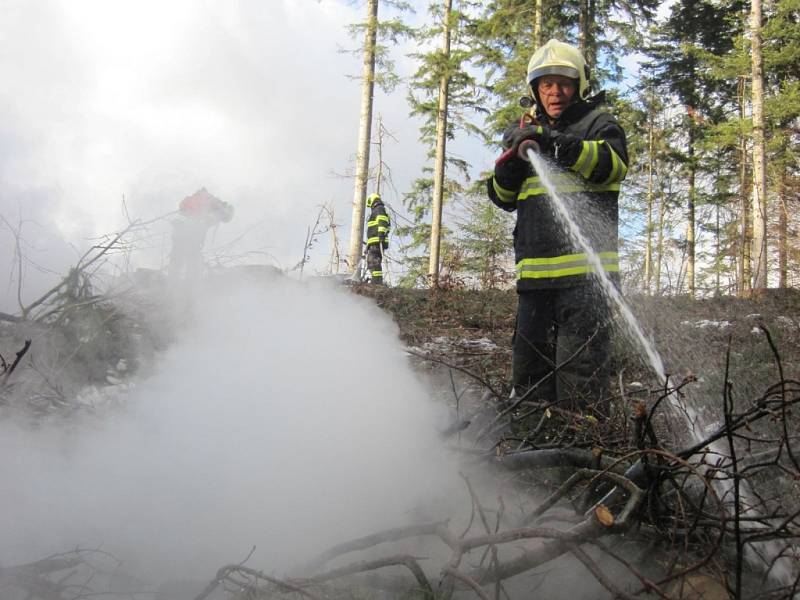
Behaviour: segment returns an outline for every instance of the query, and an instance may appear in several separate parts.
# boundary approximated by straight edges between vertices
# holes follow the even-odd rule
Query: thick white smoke
[[[197,293],[179,338],[161,358],[155,374],[138,384],[125,403],[109,415],[86,422],[60,423],[29,430],[4,423],[0,437],[0,478],[3,482],[0,517],[2,564],[30,560],[77,546],[98,546],[123,558],[128,569],[154,578],[207,577],[224,564],[241,560],[255,544],[258,548],[248,564],[276,573],[334,543],[412,521],[414,509],[452,494],[457,477],[439,441],[434,425],[436,407],[401,349],[394,323],[369,301],[337,289],[279,279],[266,283],[224,281]]]

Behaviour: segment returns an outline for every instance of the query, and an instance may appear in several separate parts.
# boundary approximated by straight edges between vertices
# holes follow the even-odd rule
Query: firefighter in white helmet
[[[493,177],[488,180],[488,196],[497,206],[518,214],[514,238],[518,297],[517,321],[513,343],[512,378],[515,394],[562,403],[565,407],[583,411],[591,406],[603,412],[610,373],[609,311],[587,253],[571,239],[557,217],[543,182],[518,148],[531,144],[551,165],[551,179],[584,235],[601,260],[603,269],[616,281],[619,272],[617,246],[619,188],[627,172],[628,158],[624,131],[610,114],[598,109],[605,94],[590,95],[589,70],[579,49],[552,39],[534,53],[528,65],[527,80],[534,103],[528,115],[507,130],[503,138],[504,152],[496,163]]]

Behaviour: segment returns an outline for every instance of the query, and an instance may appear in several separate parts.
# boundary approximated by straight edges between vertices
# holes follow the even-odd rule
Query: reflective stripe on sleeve
[[[495,178],[493,178],[493,187],[495,192],[500,200],[505,203],[512,203],[516,200],[517,196],[517,192],[506,189],[500,186]]]
[[[610,145],[606,144],[610,154],[612,164],[611,171],[607,179],[602,183],[607,184],[614,182],[618,183],[624,179],[627,173],[627,166]]]
[[[611,164],[608,176],[600,185],[606,185],[621,182],[625,177],[627,173],[627,166],[611,146],[603,140],[596,141],[583,141],[580,155],[571,169],[580,175],[585,179],[589,179],[592,175],[597,167],[602,146],[608,151]]]
[[[604,142],[592,141],[582,141],[582,150],[575,163],[571,168],[587,180],[598,163],[599,157],[599,145]]]

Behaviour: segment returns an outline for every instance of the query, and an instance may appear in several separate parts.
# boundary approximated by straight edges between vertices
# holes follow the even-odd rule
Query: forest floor
[[[768,290],[759,298],[724,297],[695,300],[685,297],[666,297],[628,296],[626,300],[662,359],[667,373],[679,377],[696,376],[706,388],[718,383],[727,361],[729,376],[743,396],[761,392],[761,387],[778,378],[779,365],[788,379],[800,374],[800,290]],[[392,315],[399,329],[403,342],[412,348],[423,349],[433,358],[464,369],[505,396],[510,390],[511,340],[515,323],[516,295],[515,290],[425,290],[363,285],[352,286],[353,292],[374,299],[377,305]],[[640,348],[622,327],[617,327],[613,349],[614,364],[623,381],[635,382],[655,378]]]
[[[703,417],[701,435],[720,425],[724,398],[732,397],[735,405],[744,409],[758,402],[775,382],[800,379],[800,291],[772,290],[758,298],[742,299],[728,297],[703,299],[630,296],[626,298],[647,336],[651,339],[675,385]],[[125,310],[120,310],[120,298],[79,303],[45,326],[7,321],[0,323],[0,341],[5,356],[0,384],[0,414],[26,414],[36,420],[41,416],[91,411],[118,394],[124,399],[128,379],[139,373],[146,376],[148,366],[173,344],[175,332],[167,325],[167,316],[145,291],[135,289],[126,296]],[[361,284],[348,286],[348,291],[370,299],[393,318],[402,342],[416,367],[432,376],[441,397],[451,406],[455,404],[455,431],[466,430],[459,451],[476,442],[470,451],[484,460],[507,430],[487,428],[502,411],[510,391],[511,338],[513,334],[517,299],[514,290],[477,291],[461,289],[418,290]],[[612,352],[620,410],[612,427],[625,428],[624,447],[607,446],[608,455],[620,457],[636,447],[629,430],[637,400],[646,401],[652,410],[661,385],[639,346],[621,326],[615,329]],[[581,415],[569,414],[560,421],[560,435],[570,435],[568,445],[576,451],[593,449],[598,439]],[[19,365],[38,375],[28,384],[23,377],[8,378],[15,352],[26,350],[25,340],[34,338],[34,351]],[[61,372],[58,381],[50,380],[41,366],[59,362],[65,347],[72,348],[69,358],[75,368],[68,374]],[[469,419],[482,412],[481,420],[460,424],[457,387],[470,384]],[[787,481],[786,489],[779,490],[781,497],[797,497],[799,481]],[[681,442],[666,437],[658,439],[668,451],[677,451]],[[542,484],[540,478],[523,476],[525,486]],[[565,438],[550,438],[547,446],[556,449]],[[85,563],[82,556],[68,556],[70,565]],[[559,483],[552,480],[545,491],[552,491]],[[479,437],[488,430],[498,435]],[[654,421],[659,437],[663,429]],[[498,458],[506,451],[498,445]],[[94,395],[85,392],[97,388]]]

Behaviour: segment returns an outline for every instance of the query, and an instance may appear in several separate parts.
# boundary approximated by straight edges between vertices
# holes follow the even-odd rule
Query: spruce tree
[[[420,282],[420,275],[432,273],[430,252],[434,231],[425,221],[432,216],[433,200],[437,196],[436,211],[453,198],[463,194],[469,182],[469,164],[463,159],[447,153],[446,142],[455,139],[457,135],[482,135],[482,131],[475,123],[475,114],[482,109],[483,101],[479,87],[467,67],[471,55],[473,23],[470,11],[476,10],[472,0],[459,0],[454,4],[440,0],[429,4],[433,24],[416,30],[416,41],[421,48],[440,41],[446,28],[449,33],[449,48],[439,45],[430,51],[413,55],[419,62],[419,67],[411,79],[408,97],[412,115],[422,118],[419,140],[428,148],[427,156],[430,161],[423,168],[422,176],[415,181],[412,188],[404,197],[404,201],[411,214],[412,222],[399,228],[399,234],[411,239],[403,248],[409,254],[406,259],[409,272],[406,281]],[[440,221],[437,214],[434,219],[438,229],[435,233],[439,247],[437,263],[449,261],[446,248],[451,248],[446,239],[450,229]],[[420,253],[427,253],[427,269],[421,271],[425,261],[420,259]],[[427,238],[421,233],[427,230]]]
[[[499,210],[487,200],[483,182],[477,182],[465,197],[466,205],[466,215],[459,224],[458,245],[462,249],[464,274],[478,283],[481,289],[494,289],[506,287],[514,281],[514,261],[512,232],[514,223],[513,216],[506,212]]]
[[[673,5],[668,18],[655,29],[654,39],[647,49],[650,60],[643,66],[661,92],[673,98],[681,110],[677,131],[679,135],[672,140],[672,157],[681,165],[685,178],[684,198],[686,231],[684,245],[685,253],[684,288],[691,297],[695,295],[697,280],[697,208],[703,197],[702,188],[708,183],[706,176],[713,168],[707,163],[708,153],[703,152],[703,141],[709,127],[720,121],[732,103],[736,87],[713,77],[708,56],[721,56],[730,51],[733,45],[729,16],[737,11],[736,5],[723,5],[704,0],[680,0]]]
[[[348,254],[348,263],[351,270],[355,269],[362,251],[365,201],[369,176],[370,148],[375,84],[387,91],[393,90],[400,80],[394,70],[394,64],[389,56],[387,42],[395,43],[400,39],[410,34],[410,28],[398,17],[380,21],[377,16],[380,2],[401,12],[411,9],[409,4],[399,0],[367,0],[367,15],[364,21],[350,26],[350,32],[353,37],[363,37],[362,45],[357,52],[361,55],[363,64],[361,77],[362,85],[359,132],[356,156],[354,194],[352,209],[350,246]]]

